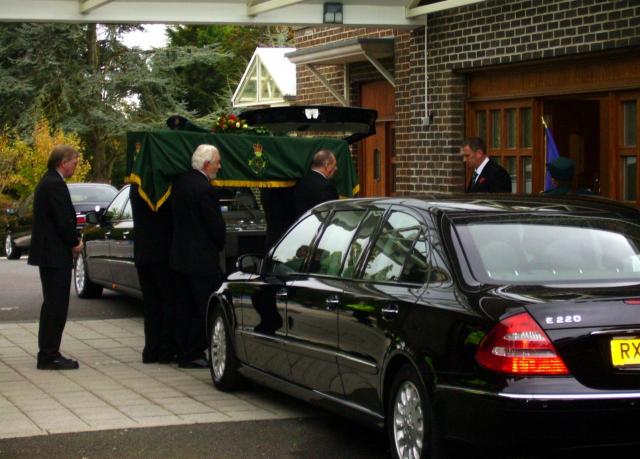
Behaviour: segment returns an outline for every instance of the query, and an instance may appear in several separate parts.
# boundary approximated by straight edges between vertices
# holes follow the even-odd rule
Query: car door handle
[[[339,299],[337,295],[331,295],[325,299],[325,309],[328,310],[334,310],[337,308],[340,303]]]
[[[381,312],[382,318],[387,320],[391,320],[395,318],[399,312],[397,305],[393,304],[395,305],[389,305],[386,307],[382,308],[380,312]]]
[[[277,291],[275,295],[276,300],[282,301],[286,301],[288,296],[287,290],[286,289],[282,289],[282,290]]]
[[[111,233],[110,230],[109,232],[105,232],[104,234],[104,238],[107,239],[110,237]]]
[[[130,231],[124,231],[123,234],[123,239],[126,239],[127,237],[128,235],[129,237]]]

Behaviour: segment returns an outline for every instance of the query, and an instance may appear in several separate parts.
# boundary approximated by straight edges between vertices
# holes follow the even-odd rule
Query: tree
[[[0,163],[2,167],[0,171],[0,194],[10,190],[19,198],[26,196],[34,191],[35,187],[46,170],[49,156],[55,145],[60,144],[67,144],[79,151],[80,155],[77,167],[73,177],[68,180],[79,182],[84,180],[90,171],[90,165],[84,157],[80,139],[77,134],[66,133],[60,129],[51,129],[49,122],[44,118],[37,122],[32,135],[33,141],[29,143],[18,136],[5,132],[0,135]]]
[[[5,24],[0,26],[0,126],[11,126],[18,135],[27,139],[40,118],[45,117],[54,127],[77,133],[87,148],[87,154],[91,161],[93,180],[108,180],[114,161],[124,154],[122,145],[113,139],[120,139],[127,130],[139,127],[148,127],[148,123],[160,123],[171,114],[184,111],[181,92],[168,72],[160,72],[152,67],[152,56],[137,49],[128,49],[117,40],[118,36],[136,26],[126,25],[110,25],[97,28],[95,24]]]
[[[284,27],[246,26],[201,26],[179,25],[168,28],[168,32],[170,47],[187,47],[204,48],[211,45],[222,54],[222,58],[213,66],[200,61],[194,61],[176,69],[179,87],[184,91],[186,108],[200,117],[223,111],[228,112],[231,107],[231,97],[254,51],[257,46],[287,46],[292,40],[291,29]]]

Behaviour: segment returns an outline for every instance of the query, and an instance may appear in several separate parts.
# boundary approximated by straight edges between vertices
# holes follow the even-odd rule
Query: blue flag
[[[560,156],[550,128],[545,127],[546,149],[546,164],[551,163]],[[545,183],[544,190],[546,191],[553,188],[550,173],[547,168],[545,178]]]

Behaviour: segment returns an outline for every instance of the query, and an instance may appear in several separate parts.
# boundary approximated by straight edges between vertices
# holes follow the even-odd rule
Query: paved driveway
[[[179,369],[176,365],[142,364],[143,328],[142,320],[138,318],[103,320],[78,320],[68,322],[63,338],[62,352],[80,361],[80,369],[75,371],[42,371],[36,369],[37,337],[37,322],[0,323],[0,438],[6,438],[99,430],[201,423],[292,418],[311,415],[315,412],[307,405],[290,398],[263,389],[253,388],[249,391],[230,394],[217,391],[212,385],[208,371]]]

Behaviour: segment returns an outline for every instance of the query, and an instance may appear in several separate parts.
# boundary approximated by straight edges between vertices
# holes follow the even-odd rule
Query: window
[[[407,259],[399,281],[420,284],[424,283],[427,279],[427,274],[431,271],[430,266],[428,244],[423,230],[417,239]]]
[[[365,212],[363,209],[356,211],[343,211],[335,212],[322,235],[314,252],[309,271],[311,273],[330,275],[337,275],[340,270],[344,256],[356,230]]]
[[[126,204],[120,218],[122,220],[129,220],[133,219],[131,204],[130,200],[127,200]]]
[[[533,188],[532,171],[532,157],[521,157],[521,175],[523,178],[523,192],[528,194],[532,193]]]
[[[501,134],[501,114],[500,110],[491,110],[491,123],[492,127],[491,144],[490,144],[492,148],[500,148],[502,135]]]
[[[381,281],[394,281],[399,280],[405,263],[421,230],[421,225],[414,217],[402,212],[394,211],[384,224],[365,265],[364,278]]]
[[[83,203],[104,202],[109,203],[117,193],[115,189],[109,186],[94,185],[96,186],[80,184],[82,185],[69,186],[70,195],[73,204]]]
[[[378,210],[369,212],[358,229],[355,237],[352,241],[346,256],[343,270],[341,274],[342,278],[349,278],[353,277],[359,259],[369,243],[370,239],[382,216],[382,211]]]
[[[129,187],[124,187],[119,193],[110,204],[105,213],[106,220],[118,220],[128,200],[129,196]]]
[[[506,109],[505,112],[506,130],[507,137],[506,148],[516,148],[516,109]]]
[[[637,179],[636,181],[637,173],[637,158],[634,156],[626,156],[622,158],[623,195],[623,201],[637,201]]]
[[[532,122],[531,118],[532,114],[532,108],[521,108],[520,113],[521,147],[526,148],[532,148]]]
[[[485,283],[534,284],[560,282],[566,283],[583,282],[640,282],[640,229],[636,223],[610,218],[598,218],[585,216],[565,217],[558,215],[517,220],[497,217],[487,217],[481,222],[471,222],[464,224],[456,224],[460,242],[467,257],[458,257],[469,260],[471,271],[476,279]]]
[[[480,137],[486,140],[487,139],[486,120],[486,110],[476,112],[476,136]]]
[[[503,166],[509,174],[511,178],[511,193],[517,193],[517,184],[516,180],[517,176],[517,169],[516,164],[517,158],[512,156],[504,157],[504,162]]]
[[[466,117],[470,123],[468,135],[476,135],[483,138],[487,147],[487,153],[510,173],[512,183],[512,193],[529,193],[533,191],[532,175],[533,154],[532,135],[533,129],[532,110],[533,100],[515,100],[513,101],[477,103],[469,104],[470,116]],[[469,181],[468,176],[465,183]]]
[[[285,237],[276,248],[271,259],[271,266],[270,271],[276,274],[283,274],[301,271],[309,254],[312,243],[324,217],[322,214],[312,214],[297,224]]]
[[[638,162],[640,158],[640,146],[637,141],[638,131],[640,126],[637,114],[640,98],[640,94],[636,93],[624,94],[624,99],[620,101],[619,115],[621,119],[618,132],[619,176],[621,181],[620,186],[619,195],[622,200],[640,205],[639,173]]]
[[[636,101],[623,102],[623,126],[624,131],[623,138],[623,145],[626,147],[635,146],[637,142],[637,108]]]

